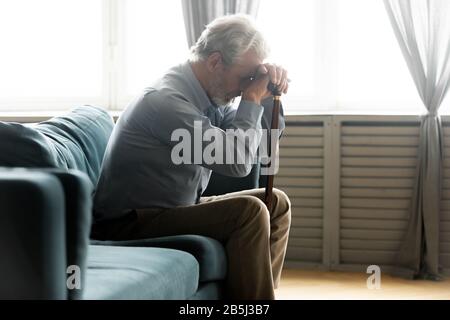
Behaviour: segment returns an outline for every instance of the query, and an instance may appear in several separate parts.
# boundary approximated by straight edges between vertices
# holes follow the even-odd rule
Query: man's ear
[[[222,68],[223,66],[222,56],[220,52],[216,51],[216,52],[211,53],[208,57],[206,61],[206,65],[209,72],[213,72],[217,70],[218,68]]]

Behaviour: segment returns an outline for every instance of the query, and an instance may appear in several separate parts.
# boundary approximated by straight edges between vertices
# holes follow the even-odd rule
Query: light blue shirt
[[[109,141],[104,157],[100,175],[94,198],[95,217],[96,221],[118,217],[131,209],[148,208],[166,208],[196,204],[207,186],[212,170],[224,175],[233,176],[245,176],[251,171],[252,162],[228,164],[189,163],[175,164],[171,159],[172,150],[180,141],[173,141],[172,134],[176,129],[183,129],[194,137],[194,124],[201,126],[202,132],[210,130],[224,141],[224,149],[232,139],[240,139],[239,130],[229,134],[225,129],[254,129],[269,128],[271,119],[271,100],[266,107],[242,99],[237,109],[230,106],[216,106],[210,100],[192,71],[190,64],[186,62],[171,69],[161,78],[129,104],[118,120]],[[223,149],[224,154],[233,150],[238,156],[245,156],[239,153],[247,153],[250,159],[256,155],[259,136],[254,136],[256,144],[250,142],[247,148],[237,148],[238,144],[231,150]],[[284,118],[281,111],[280,118],[280,129],[284,129]],[[201,143],[202,152],[211,141]]]

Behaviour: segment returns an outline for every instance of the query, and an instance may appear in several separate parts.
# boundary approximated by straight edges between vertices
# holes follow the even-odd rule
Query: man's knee
[[[277,206],[281,206],[283,211],[290,211],[291,207],[291,203],[289,198],[287,194],[283,191],[279,189],[275,188],[273,190],[273,195],[276,199],[276,202]]]
[[[236,198],[238,207],[242,208],[241,213],[241,218],[244,223],[249,223],[256,224],[262,227],[266,227],[270,228],[270,216],[266,206],[264,202],[258,198],[253,196],[240,196]]]

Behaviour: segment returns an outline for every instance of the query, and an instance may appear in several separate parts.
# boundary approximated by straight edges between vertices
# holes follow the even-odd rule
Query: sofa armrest
[[[67,299],[66,276],[65,218],[62,213],[65,209],[63,188],[57,178],[49,174],[33,171],[16,169],[12,170],[0,170],[0,274],[2,278],[0,285],[0,299]]]
[[[92,245],[126,246],[141,247],[153,247],[174,249],[187,252],[194,256],[200,265],[200,282],[223,280],[225,278],[227,270],[227,265],[226,254],[223,245],[218,241],[208,237],[197,235],[178,235],[174,236],[170,236],[135,240],[117,241],[90,240]]]
[[[65,218],[66,240],[65,239],[67,253],[66,257],[67,261],[67,266],[76,266],[80,272],[80,288],[74,288],[68,291],[68,299],[73,300],[82,299],[86,275],[87,253],[89,246],[89,235],[91,227],[92,217],[92,196],[93,186],[87,175],[80,171],[76,170],[45,169],[44,172],[50,173],[57,178],[62,185],[65,197]]]
[[[223,194],[245,190],[259,188],[261,164],[257,163],[252,166],[252,170],[247,176],[243,177],[233,177],[225,176],[215,172],[212,172],[208,185],[202,196],[222,195]]]

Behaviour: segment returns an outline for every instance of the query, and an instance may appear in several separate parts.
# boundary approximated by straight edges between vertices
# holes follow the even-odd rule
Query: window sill
[[[416,113],[382,112],[376,113],[372,112],[350,111],[337,111],[326,110],[322,111],[315,111],[293,112],[286,111],[285,114],[288,119],[291,118],[295,120],[304,117],[312,118],[319,117],[345,117],[362,119],[367,118],[377,118],[381,117],[383,118],[402,119],[419,120],[421,115]],[[65,114],[69,111],[65,110],[63,111],[57,111],[35,112],[31,111],[27,112],[0,112],[0,121],[9,122],[30,123],[34,123],[44,121],[56,116],[60,116]],[[123,111],[107,111],[114,118],[115,122]],[[442,119],[450,120],[450,113],[441,114]]]

